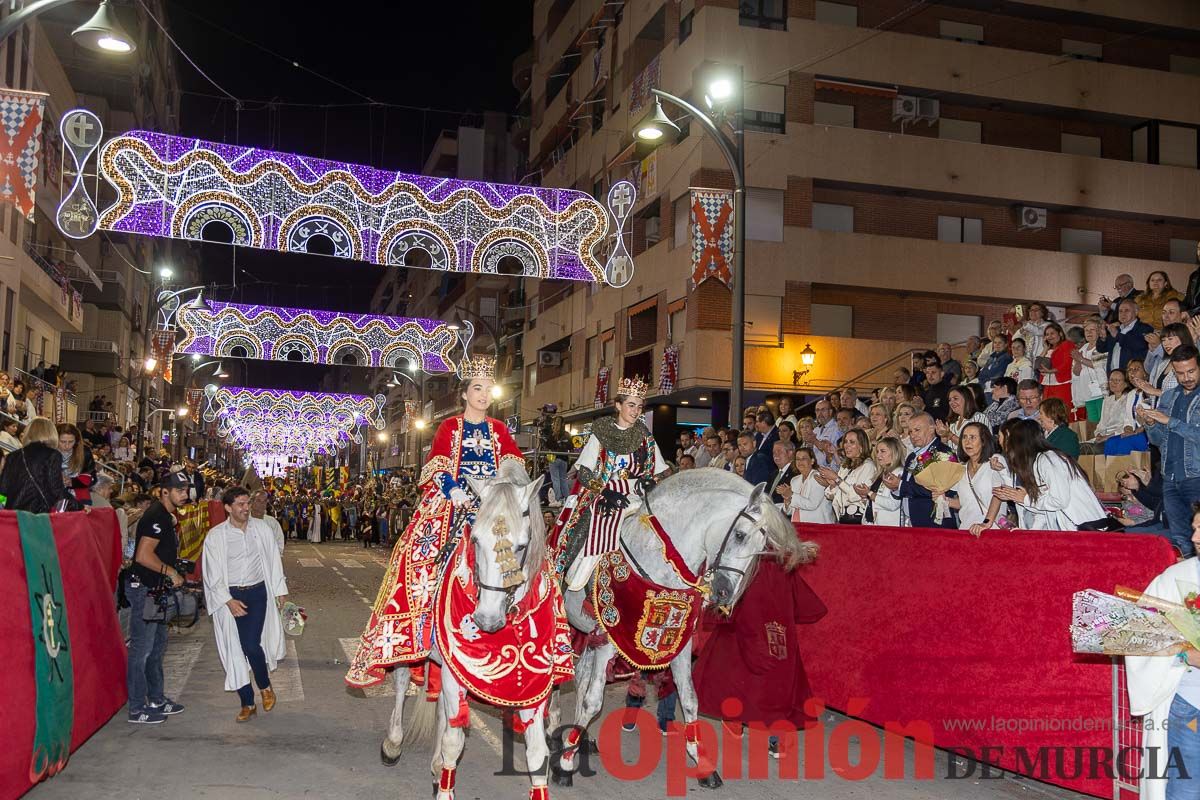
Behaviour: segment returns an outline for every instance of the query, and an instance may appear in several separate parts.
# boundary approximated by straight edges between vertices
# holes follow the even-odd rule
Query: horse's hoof
[[[699,779],[699,784],[702,788],[713,789],[720,789],[723,785],[723,781],[717,772],[715,770],[708,775]]]
[[[399,762],[401,755],[399,753],[394,757],[389,757],[383,745],[381,745],[380,752],[380,756],[382,764],[389,767],[394,766]]]
[[[599,749],[596,741],[590,737],[586,739],[586,752],[591,755],[599,755]]]
[[[562,787],[573,787],[573,772],[565,772],[557,767],[552,768],[551,781],[554,785]]]

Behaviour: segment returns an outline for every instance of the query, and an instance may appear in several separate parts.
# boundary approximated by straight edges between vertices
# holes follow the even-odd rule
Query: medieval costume
[[[719,617],[713,612],[706,614],[703,624],[705,638],[693,670],[694,682],[701,714],[736,723],[759,722],[767,726],[785,719],[800,729],[813,720],[804,713],[804,705],[811,693],[801,658],[795,630],[796,625],[816,622],[825,615],[827,609],[796,570],[788,571],[774,558],[762,558],[752,581],[730,617]],[[735,717],[726,717],[721,704],[728,698],[740,700],[741,710]]]
[[[382,682],[388,669],[402,663],[423,662],[430,654],[432,639],[431,615],[446,556],[456,542],[469,540],[474,514],[467,506],[454,507],[451,493],[467,491],[466,477],[492,478],[504,460],[516,459],[524,469],[524,457],[504,423],[491,417],[475,424],[460,415],[445,420],[438,428],[419,480],[421,494],[414,516],[396,544],[367,625],[345,679],[350,686],[366,687]],[[482,376],[490,379],[493,367],[478,367],[475,373],[469,363],[459,371],[464,380]]]
[[[669,467],[651,433],[639,418],[632,427],[622,428],[617,416],[598,418],[575,464],[577,480],[574,494],[568,497],[557,521],[551,543],[554,572],[573,589],[582,588],[590,577],[600,556],[618,547],[621,509],[610,507],[605,496],[615,494],[627,497],[640,483],[652,483],[655,476],[667,471]],[[638,378],[624,378],[620,384],[616,396],[639,400],[645,397],[648,386]]]

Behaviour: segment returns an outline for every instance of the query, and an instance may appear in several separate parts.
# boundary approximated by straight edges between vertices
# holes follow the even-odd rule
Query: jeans
[[[567,480],[568,466],[565,457],[560,456],[556,456],[554,461],[550,462],[548,466],[553,490],[557,501],[561,504],[568,495],[570,491]]]
[[[167,644],[167,625],[160,623],[143,621],[143,609],[148,592],[144,584],[135,588],[126,584],[126,595],[131,607],[129,631],[130,639],[127,654],[127,689],[130,714],[145,712],[147,703],[160,704],[164,702],[163,659]]]
[[[658,725],[661,730],[666,731],[669,723],[675,720],[676,699],[677,695],[674,691],[658,698],[656,713]],[[641,708],[644,704],[646,698],[627,694],[625,703],[627,708]]]
[[[1184,557],[1190,557],[1196,554],[1191,538],[1192,534],[1192,503],[1200,499],[1200,478],[1181,479],[1163,478],[1163,506],[1170,531],[1171,541]]]
[[[1191,705],[1180,696],[1176,694],[1170,707],[1168,729],[1168,752],[1177,751],[1178,757],[1172,760],[1166,771],[1167,783],[1165,795],[1167,800],[1200,800],[1200,733],[1195,732],[1191,727],[1200,715],[1200,710]],[[1160,764],[1167,760],[1165,755],[1159,755]],[[1181,762],[1183,773],[1177,768]]]
[[[271,687],[270,679],[265,657],[261,644],[262,633],[268,608],[268,600],[265,584],[261,582],[247,588],[230,587],[231,597],[246,605],[247,613],[240,617],[235,617],[241,648],[251,667],[255,682],[261,690]],[[251,683],[237,689],[241,706],[254,706],[254,697]]]

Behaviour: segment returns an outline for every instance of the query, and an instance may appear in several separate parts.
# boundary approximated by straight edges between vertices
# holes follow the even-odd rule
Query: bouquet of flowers
[[[1117,587],[1117,595],[1112,595],[1088,589],[1075,594],[1073,598],[1071,633],[1074,652],[1113,655],[1155,655],[1172,646],[1188,644],[1200,648],[1199,589],[1181,584],[1180,589],[1186,600],[1181,604],[1150,596],[1125,587]]]
[[[948,501],[944,493],[952,489],[965,474],[965,466],[958,461],[954,453],[934,450],[931,448],[917,457],[911,473],[918,484],[932,492],[936,491],[943,493],[935,500],[932,518],[934,522],[941,523],[949,514]]]
[[[307,618],[307,614],[304,608],[300,607],[293,602],[287,601],[281,610],[281,620],[284,633],[289,636],[298,637],[303,634]]]

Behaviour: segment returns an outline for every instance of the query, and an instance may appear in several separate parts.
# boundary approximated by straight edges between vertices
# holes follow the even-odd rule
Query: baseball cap
[[[163,488],[170,489],[191,489],[191,484],[187,476],[182,472],[171,472],[163,480],[161,484]]]

